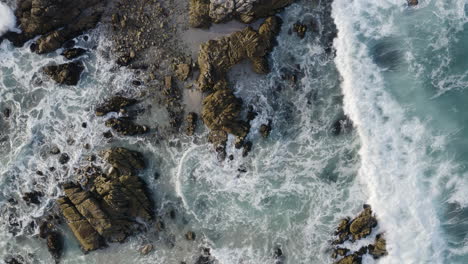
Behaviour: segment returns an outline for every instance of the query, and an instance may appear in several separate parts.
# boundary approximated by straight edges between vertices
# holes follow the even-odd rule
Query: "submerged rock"
[[[271,130],[271,122],[268,122],[268,124],[262,124],[259,129],[259,131],[263,138],[267,138],[270,134]]]
[[[201,91],[210,92],[217,90],[215,84],[226,81],[226,73],[230,68],[245,59],[252,61],[254,71],[264,74],[269,71],[266,56],[273,46],[275,36],[279,33],[280,25],[280,19],[276,17],[268,17],[260,27],[258,32],[249,27],[217,40],[211,40],[201,45],[198,60],[200,71],[198,79],[198,86]]]
[[[152,217],[152,204],[146,192],[144,184],[139,177],[135,174],[137,170],[145,167],[141,153],[122,148],[114,148],[103,152],[103,158],[112,166],[107,175],[97,170],[93,170],[83,175],[86,189],[75,183],[70,183],[63,186],[65,195],[58,200],[61,211],[69,226],[85,252],[98,249],[104,245],[104,241],[113,242],[121,242],[138,230],[141,221],[150,221]]]
[[[51,233],[50,231],[46,238],[48,250],[56,261],[57,262],[62,254],[63,246],[63,239],[60,233],[53,231]]]
[[[150,253],[152,251],[153,251],[154,246],[152,244],[148,244],[144,246],[139,250],[142,255],[146,255]]]
[[[207,28],[213,23],[222,23],[234,19],[236,19],[244,23],[250,24],[256,19],[273,15],[281,9],[295,1],[293,0],[190,0],[190,25],[193,27],[202,27]]]
[[[129,98],[117,95],[110,98],[110,99],[103,103],[97,106],[95,110],[95,114],[98,116],[103,116],[111,112],[119,112],[127,107],[128,107],[137,103],[136,99]]]
[[[47,0],[19,0],[15,14],[19,22],[19,26],[22,31],[21,33],[10,32],[5,35],[5,38],[13,42],[15,46],[21,46],[27,41],[39,35],[43,35],[37,41],[34,51],[41,54],[55,51],[68,41],[80,35],[85,31],[95,27],[99,21],[106,1],[94,0],[86,0],[82,1],[66,0],[57,1]]]
[[[81,73],[83,72],[84,68],[83,64],[80,62],[73,62],[57,65],[51,65],[43,67],[43,72],[52,78],[56,82],[60,84],[72,85],[76,85],[79,81]]]
[[[408,5],[411,6],[415,6],[419,4],[419,1],[417,0],[408,0]]]
[[[299,38],[303,39],[304,38],[307,31],[307,26],[301,23],[298,22],[294,24],[292,30],[297,34]]]
[[[71,60],[79,57],[83,55],[87,52],[87,50],[80,48],[71,48],[73,49],[68,49],[62,52],[61,55],[65,57],[66,59]]]
[[[44,194],[41,192],[37,191],[33,191],[31,192],[25,192],[22,197],[25,202],[29,205],[32,204],[39,205],[40,203],[40,196],[41,198]]]

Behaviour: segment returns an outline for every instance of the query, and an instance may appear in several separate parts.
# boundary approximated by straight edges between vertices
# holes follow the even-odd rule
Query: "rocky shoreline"
[[[230,1],[214,0],[197,0],[170,2],[151,0],[82,1],[20,0],[16,12],[22,33],[9,32],[3,38],[20,47],[33,39],[30,50],[38,54],[45,54],[62,49],[62,55],[71,62],[43,67],[42,73],[59,84],[73,86],[78,84],[84,68],[82,58],[89,50],[76,47],[73,39],[98,26],[103,29],[113,43],[111,52],[117,65],[128,68],[138,73],[132,85],[146,87],[148,92],[140,98],[131,98],[113,93],[102,103],[93,107],[95,116],[102,119],[102,124],[111,129],[102,136],[109,139],[115,133],[121,136],[134,136],[157,132],[161,134],[176,136],[181,132],[190,137],[196,134],[201,121],[209,130],[208,139],[221,162],[226,159],[226,150],[229,134],[235,137],[234,147],[242,150],[242,157],[247,156],[253,145],[247,138],[256,113],[245,105],[242,99],[236,96],[233,89],[235,81],[228,78],[229,69],[242,62],[249,61],[255,74],[264,75],[270,72],[268,57],[275,45],[276,38],[280,31],[282,20],[276,14],[295,1],[292,0],[234,0]],[[91,158],[90,165],[76,170],[74,180],[61,185],[63,195],[55,202],[59,215],[46,215],[37,227],[53,258],[58,262],[63,250],[63,237],[56,227],[63,219],[85,253],[105,247],[110,243],[123,242],[130,236],[147,230],[147,225],[163,230],[164,224],[155,217],[157,208],[138,173],[145,169],[145,159],[140,152],[120,147],[112,147]],[[347,219],[342,221],[335,234],[333,258],[342,257],[336,264],[361,263],[361,257],[368,253],[376,258],[386,255],[384,234],[376,236],[375,243],[356,252],[337,246],[347,241],[352,242],[368,236],[377,223],[369,206],[353,220]],[[197,59],[193,58],[180,37],[188,27],[209,28],[212,24],[225,23],[232,20],[236,20],[246,24],[243,29],[217,39],[210,40],[200,46]],[[137,112],[131,112],[127,110],[143,101],[164,106],[169,116],[169,126],[165,128],[136,123]],[[187,112],[184,103],[184,89],[189,89],[201,94],[201,112]],[[208,248],[202,248],[197,264],[215,263]],[[291,29],[301,40],[308,31],[307,25],[298,22]],[[260,126],[259,134],[266,139],[275,127],[269,120]],[[39,193],[25,193],[23,199],[29,203],[39,203]],[[281,249],[277,248],[273,254],[277,264],[285,260]],[[147,254],[154,249],[151,243],[140,248],[141,254]],[[59,157],[61,165],[69,161],[68,154],[62,153]],[[187,241],[195,240],[196,234],[190,231],[186,235]],[[96,158],[106,162],[103,167],[94,165]],[[261,25],[256,29],[249,24],[261,19]],[[335,126],[338,135],[344,126],[341,122]],[[294,83],[297,77],[293,74],[289,77]]]

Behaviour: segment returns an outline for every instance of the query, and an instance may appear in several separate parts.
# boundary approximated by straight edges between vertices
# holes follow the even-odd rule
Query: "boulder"
[[[66,59],[71,60],[79,57],[83,55],[87,52],[87,50],[80,48],[71,48],[73,49],[68,49],[62,52],[61,55],[65,57]]]
[[[21,33],[10,32],[5,35],[5,38],[13,42],[14,45],[21,46],[27,41],[37,36],[42,35],[36,42],[34,51],[41,54],[55,51],[68,41],[82,34],[83,32],[95,27],[99,21],[105,7],[106,1],[94,0],[85,0],[81,1],[67,0],[56,1],[50,0],[19,0],[15,14],[18,20]]]
[[[84,65],[80,62],[73,62],[57,65],[51,65],[43,67],[42,69],[45,74],[49,76],[56,82],[60,84],[72,85],[77,85],[77,84],[84,69]]]
[[[193,27],[199,27],[208,28],[213,23],[223,23],[233,19],[236,19],[244,23],[250,24],[257,19],[273,15],[281,9],[295,1],[293,0],[190,0],[190,13],[189,11],[190,25]]]
[[[363,212],[360,213],[351,223],[349,227],[349,230],[354,240],[359,240],[359,239],[367,237],[371,233],[372,229],[373,228],[377,225],[377,221],[375,217],[373,215],[370,206],[365,206]]]
[[[348,256],[347,256],[336,262],[333,264],[361,264],[362,262],[362,261],[361,257],[356,254],[352,254]]]
[[[110,99],[103,103],[97,106],[95,110],[95,114],[98,116],[103,116],[111,112],[119,112],[127,107],[128,107],[137,103],[137,100],[130,98],[125,97],[116,95],[116,96],[111,97]]]
[[[376,237],[374,244],[368,246],[369,250],[369,254],[373,256],[375,260],[383,256],[386,256],[388,253],[386,249],[386,241],[383,235],[384,234],[378,234]]]
[[[249,59],[254,65],[253,69],[258,73],[264,74],[269,71],[266,56],[268,52],[273,48],[274,40],[279,31],[280,19],[277,17],[268,17],[260,27],[258,32],[249,27],[242,30],[216,40],[211,40],[201,45],[198,60],[198,64],[200,69],[200,73],[197,81],[199,89],[205,92],[210,92],[217,90],[214,86],[218,83],[226,82],[226,73],[230,68],[245,59]]]
[[[176,71],[175,71],[177,78],[181,81],[186,81],[189,77],[191,73],[191,68],[189,64],[178,64],[176,67]]]
[[[419,4],[419,1],[417,0],[408,0],[408,5],[411,6],[415,6]]]
[[[262,124],[259,129],[259,131],[263,138],[267,138],[270,134],[271,130],[271,122],[268,122],[268,124]]]
[[[307,31],[307,26],[301,23],[297,22],[293,25],[292,31],[296,33],[298,37],[302,39],[304,38]]]

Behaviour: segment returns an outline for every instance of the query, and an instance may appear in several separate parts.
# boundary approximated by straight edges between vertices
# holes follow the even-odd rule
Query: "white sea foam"
[[[13,12],[10,7],[5,4],[1,2],[0,3],[0,36],[1,36],[8,31],[17,31],[16,26],[16,18]]]
[[[443,235],[439,214],[444,205],[438,199],[442,192],[440,181],[452,177],[456,167],[448,157],[437,159],[435,153],[441,150],[440,145],[444,145],[442,136],[435,137],[428,123],[410,115],[406,106],[401,104],[389,91],[394,90],[385,78],[384,69],[378,67],[372,59],[371,51],[367,45],[371,42],[397,34],[400,29],[393,26],[397,21],[406,20],[402,17],[407,11],[401,0],[381,1],[359,0],[355,1],[335,0],[333,6],[333,16],[339,32],[335,44],[337,50],[336,63],[343,78],[342,86],[345,111],[356,125],[362,144],[360,154],[362,163],[359,172],[359,180],[368,187],[369,201],[377,213],[381,227],[386,233],[389,256],[382,259],[381,263],[447,263],[447,256],[448,247]]]

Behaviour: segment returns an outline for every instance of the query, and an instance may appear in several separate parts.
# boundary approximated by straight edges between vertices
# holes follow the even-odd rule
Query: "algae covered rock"
[[[112,166],[107,175],[99,170],[91,167],[86,169],[84,174],[78,179],[85,184],[69,183],[63,186],[65,196],[57,200],[60,210],[71,230],[85,252],[95,250],[104,246],[106,242],[121,242],[137,231],[142,221],[150,221],[152,217],[152,204],[146,191],[144,183],[136,174],[137,170],[145,168],[141,153],[122,148],[114,148],[103,152],[103,158]]]
[[[219,82],[224,82],[226,79],[226,73],[230,68],[245,59],[251,60],[254,66],[254,70],[259,73],[264,73],[268,72],[268,64],[265,57],[273,46],[274,38],[279,31],[280,19],[276,17],[268,17],[260,27],[258,32],[249,27],[242,30],[216,40],[211,40],[201,45],[198,60],[198,64],[200,69],[200,73],[198,79],[198,88],[205,92],[210,92],[214,90],[214,86]]]
[[[78,84],[81,74],[84,69],[84,65],[80,62],[72,62],[64,64],[56,65],[51,65],[43,67],[43,72],[47,75],[51,77],[54,81],[60,84],[64,84],[73,86]]]

